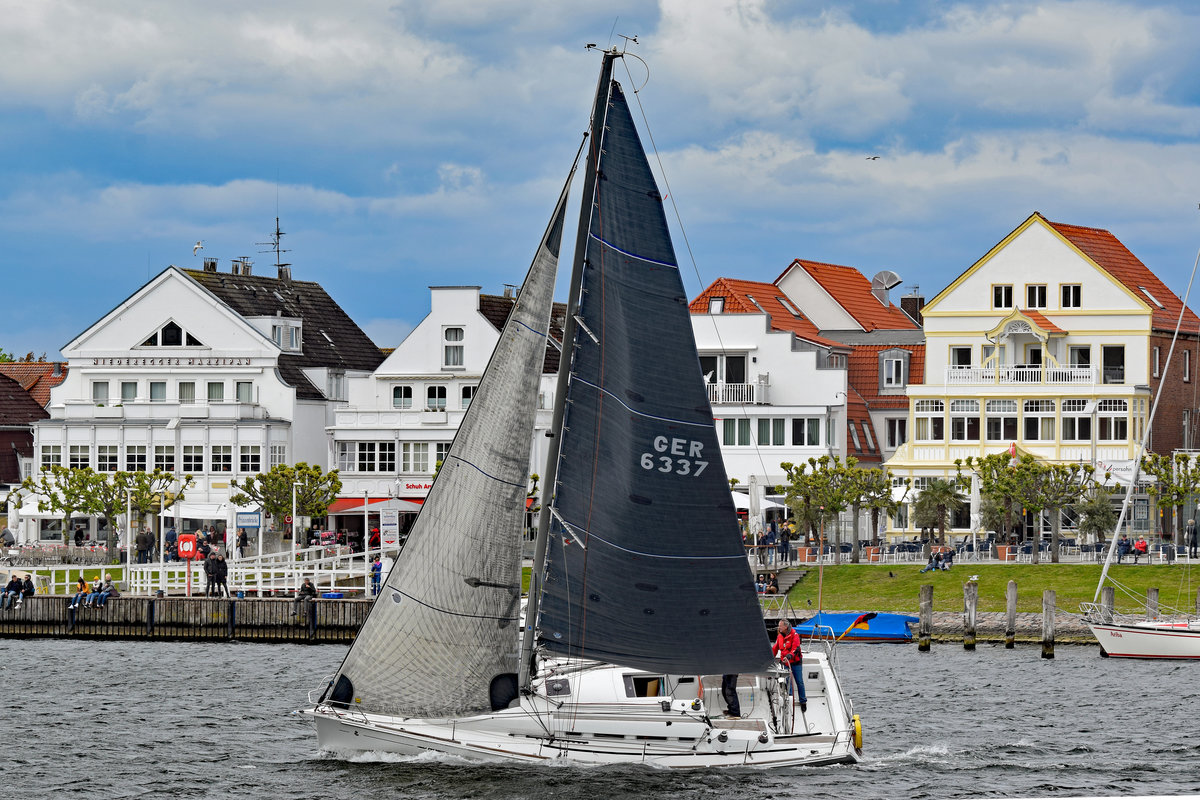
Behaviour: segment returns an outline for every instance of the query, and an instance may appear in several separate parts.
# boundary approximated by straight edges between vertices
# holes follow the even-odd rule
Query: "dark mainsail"
[[[583,263],[576,266],[579,301],[559,451],[538,626],[538,645],[551,652],[669,673],[712,674],[764,671],[771,661],[750,568],[745,557],[693,337],[686,298],[658,191],[620,85],[608,80],[599,90],[609,94],[600,119],[594,119],[589,169],[596,170],[590,217]]]

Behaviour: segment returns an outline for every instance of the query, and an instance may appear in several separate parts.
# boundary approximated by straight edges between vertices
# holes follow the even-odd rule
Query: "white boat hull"
[[[1148,621],[1144,623],[1103,623],[1086,621],[1106,655],[1112,657],[1175,659],[1200,659],[1200,624],[1196,621]]]
[[[747,679],[739,689],[744,716],[738,720],[711,715],[705,702],[719,686],[720,677],[703,679],[699,697],[659,696],[630,698],[608,689],[622,686],[620,679],[635,671],[608,666],[590,670],[575,690],[572,702],[559,703],[540,695],[522,698],[519,705],[493,713],[443,720],[390,717],[320,704],[303,712],[315,725],[321,750],[336,753],[382,752],[415,755],[432,752],[478,761],[571,762],[583,764],[645,764],[669,768],[768,767],[856,763],[862,754],[855,733],[856,720],[843,699],[827,657],[818,653],[804,656],[808,691],[807,712],[801,715],[799,705],[777,695],[773,715],[762,685]]]

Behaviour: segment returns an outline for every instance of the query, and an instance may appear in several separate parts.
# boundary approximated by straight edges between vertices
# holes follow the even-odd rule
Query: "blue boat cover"
[[[881,612],[872,614],[820,612],[811,618],[798,623],[794,627],[801,637],[828,636],[831,629],[835,639],[841,637],[842,642],[856,641],[863,642],[908,642],[912,640],[912,633],[909,626],[919,621],[917,617]],[[858,625],[851,628],[858,621]]]

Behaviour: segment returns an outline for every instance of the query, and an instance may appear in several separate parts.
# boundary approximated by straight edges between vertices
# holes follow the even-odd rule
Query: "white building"
[[[436,466],[445,456],[499,339],[500,331],[515,302],[510,292],[503,296],[483,295],[477,286],[431,286],[431,311],[372,374],[358,376],[347,383],[347,403],[336,411],[329,429],[333,465],[343,481],[343,495],[330,509],[336,527],[360,532],[364,523],[364,501],[373,503],[395,498],[422,503],[430,488]],[[541,412],[536,423],[530,474],[541,474],[545,467],[554,387],[558,364],[558,349],[548,348],[538,405]],[[551,336],[561,341],[563,306],[556,304]]]
[[[785,482],[781,462],[801,463],[823,455],[846,456],[845,444],[848,348],[818,335],[816,329],[774,284],[722,278],[710,285],[691,305],[691,319],[727,472],[745,488],[752,478],[770,488]]]
[[[289,267],[280,267],[278,277],[252,276],[249,262],[235,261],[232,272],[218,273],[216,259],[206,259],[203,271],[169,267],[62,348],[69,364],[66,381],[52,389],[48,418],[34,428],[37,465],[87,466],[100,472],[154,470],[193,475],[195,482],[178,508],[186,530],[204,522],[222,527],[234,524],[230,480],[245,478],[279,464],[303,461],[323,465],[328,461],[326,426],[333,420],[332,409],[344,402],[346,381],[370,374],[384,355],[317,283],[292,280]],[[21,541],[60,540],[59,521],[36,514],[36,503],[27,500],[20,513]],[[88,520],[89,533],[96,534],[96,521]]]

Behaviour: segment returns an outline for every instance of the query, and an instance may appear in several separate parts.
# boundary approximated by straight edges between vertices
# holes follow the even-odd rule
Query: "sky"
[[[295,278],[318,281],[381,347],[395,347],[428,311],[430,285],[478,285],[491,294],[522,280],[586,125],[601,58],[585,44],[630,47],[617,78],[637,91],[635,113],[664,191],[679,213],[670,220],[689,296],[720,276],[771,282],[795,257],[855,266],[868,276],[888,268],[930,299],[1036,210],[1053,221],[1110,229],[1176,293],[1184,294],[1200,241],[1200,5],[1189,0],[1040,2],[689,0],[618,0],[588,5],[570,0],[292,0],[282,3],[247,0],[37,0],[0,0],[0,350],[49,357],[170,264],[199,268],[203,257],[253,259],[255,274],[275,274],[266,245],[278,215]]]

